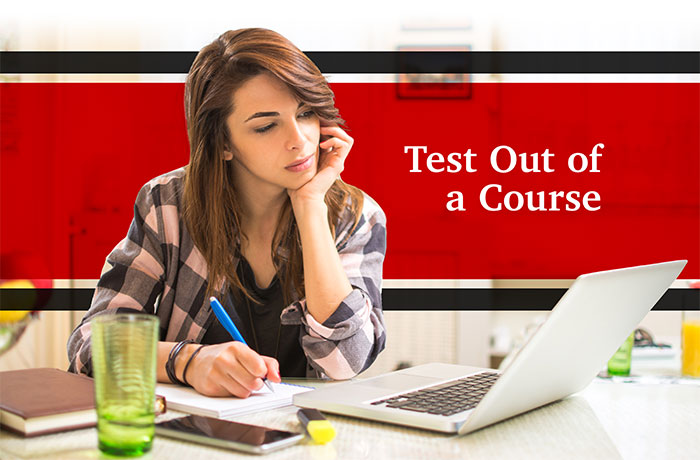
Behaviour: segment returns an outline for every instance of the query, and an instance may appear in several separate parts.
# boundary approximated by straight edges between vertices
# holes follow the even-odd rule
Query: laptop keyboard
[[[500,374],[493,372],[483,372],[471,376],[415,391],[403,394],[379,401],[372,402],[371,405],[382,405],[386,407],[419,412],[449,416],[475,407],[498,378]]]

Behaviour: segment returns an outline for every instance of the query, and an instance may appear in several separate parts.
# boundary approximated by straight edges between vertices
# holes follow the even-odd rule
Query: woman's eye
[[[255,129],[255,132],[260,133],[264,133],[271,129],[271,128],[275,126],[274,122],[273,124],[272,122],[271,124],[264,126],[260,128]]]
[[[313,110],[309,110],[300,114],[299,116],[303,118],[307,118],[312,116],[316,114],[315,113]]]

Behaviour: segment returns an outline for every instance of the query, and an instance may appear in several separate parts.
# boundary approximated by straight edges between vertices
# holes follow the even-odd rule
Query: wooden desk
[[[328,416],[337,430],[337,438],[326,446],[302,444],[262,457],[269,459],[310,459],[314,460],[359,459],[464,459],[478,458],[597,459],[618,458],[641,459],[697,459],[700,451],[700,381],[689,384],[646,384],[612,383],[596,379],[585,390],[565,400],[462,437],[442,434],[340,416]],[[0,458],[67,459],[85,459],[104,458],[96,448],[97,437],[95,428],[26,439],[4,432],[0,434]],[[151,452],[140,458],[190,460],[204,459],[257,458],[252,456],[182,441],[158,437]],[[296,431],[300,430],[293,406],[240,417],[237,421]],[[159,420],[184,415],[174,412],[162,415]]]

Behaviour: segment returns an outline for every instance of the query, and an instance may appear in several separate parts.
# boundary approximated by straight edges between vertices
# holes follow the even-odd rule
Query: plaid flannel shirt
[[[160,340],[176,342],[189,338],[199,342],[214,319],[214,314],[206,297],[207,267],[204,258],[193,242],[181,217],[184,179],[184,167],[150,180],[139,192],[134,208],[134,217],[127,235],[106,258],[110,267],[100,278],[89,310],[68,341],[69,371],[92,375],[90,320],[97,315],[136,310],[157,315],[160,320]],[[336,247],[353,290],[340,304],[332,315],[322,323],[317,322],[307,310],[305,301],[290,293],[294,302],[283,310],[280,317],[284,325],[301,325],[300,341],[309,363],[307,377],[351,378],[370,366],[385,346],[386,337],[381,304],[382,266],[386,248],[386,221],[384,213],[375,201],[365,194],[362,212],[357,227],[348,235],[355,220],[347,207],[336,226]]]

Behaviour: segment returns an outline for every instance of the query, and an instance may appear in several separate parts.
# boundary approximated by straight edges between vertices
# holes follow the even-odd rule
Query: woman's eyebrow
[[[281,114],[278,112],[256,112],[256,113],[247,118],[244,122],[245,123],[253,119],[263,117],[267,117],[278,116]],[[300,102],[298,106],[297,105],[297,110],[304,105],[304,102]]]
[[[245,120],[244,123],[249,121],[255,118],[265,117],[278,116],[280,115],[279,112],[257,112]]]

